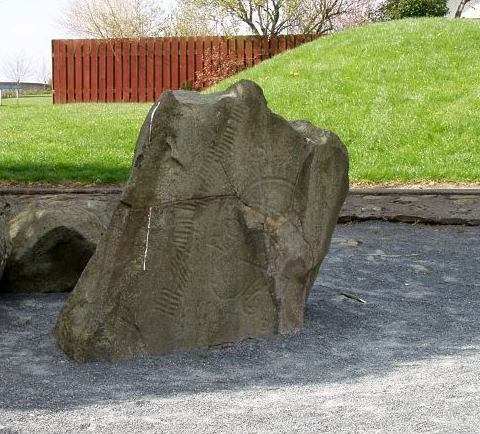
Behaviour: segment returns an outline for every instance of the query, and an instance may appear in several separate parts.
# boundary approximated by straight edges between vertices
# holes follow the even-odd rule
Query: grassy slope
[[[319,126],[335,130],[348,146],[351,157],[351,175],[354,180],[457,180],[480,181],[480,22],[462,20],[431,19],[388,23],[348,31],[324,38],[277,57],[222,83],[220,89],[240,78],[254,79],[263,87],[271,109],[290,119],[305,118]],[[85,104],[52,106],[47,98],[25,98],[17,105],[10,99],[0,106],[0,180],[31,181],[51,181],[72,180],[109,182],[126,179],[137,134],[150,104]]]
[[[442,19],[421,19],[378,24],[370,27],[354,29],[326,37],[286,53],[221,83],[215,90],[222,89],[241,77],[254,80],[263,87],[270,107],[288,119],[306,119],[319,126],[335,131],[347,145],[351,156],[351,176],[357,180],[480,180],[480,22]]]

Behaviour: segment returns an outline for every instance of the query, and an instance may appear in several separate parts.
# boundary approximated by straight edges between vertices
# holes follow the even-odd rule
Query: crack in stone
[[[132,204],[131,204],[127,202],[123,199],[122,199],[119,201],[120,203],[121,204],[128,208],[132,208]]]
[[[222,199],[234,198],[239,199],[236,195],[214,195],[194,197],[167,202],[162,202],[157,205],[152,206],[153,209],[158,208],[170,207],[186,203],[193,202],[198,202]],[[134,207],[138,210],[147,209],[147,207]],[[128,203],[124,205],[129,206]]]

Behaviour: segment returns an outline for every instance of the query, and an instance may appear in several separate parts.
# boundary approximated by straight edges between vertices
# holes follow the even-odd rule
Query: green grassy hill
[[[216,89],[223,89],[236,80],[246,78],[254,80],[263,87],[271,108],[288,119],[306,119],[318,126],[335,131],[348,147],[351,158],[351,179],[358,181],[480,181],[480,21],[437,19],[422,19],[383,23],[334,34],[277,56],[218,85]],[[50,98],[24,98],[18,106],[14,100],[5,100],[0,109],[0,181],[51,181],[112,182],[125,180],[128,176],[135,141],[150,104],[88,104],[52,105]]]
[[[348,147],[351,159],[351,177],[356,180],[459,180],[480,181],[480,22],[467,20],[431,19],[417,19],[383,23],[350,30],[325,37],[274,58],[221,83],[214,90],[223,89],[240,78],[252,79],[262,86],[271,109],[289,119],[307,119],[316,125],[335,131]]]

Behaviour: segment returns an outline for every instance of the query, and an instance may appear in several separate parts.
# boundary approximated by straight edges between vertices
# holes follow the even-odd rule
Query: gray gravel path
[[[330,252],[308,302],[305,328],[298,335],[264,340],[251,340],[235,346],[111,364],[103,363],[79,364],[68,360],[56,347],[50,332],[65,295],[18,296],[0,295],[0,432],[68,433],[85,431],[107,433],[136,432],[215,432],[238,433],[275,432],[426,432],[465,433],[480,432],[480,227],[407,225],[377,222],[339,225]],[[365,305],[340,295],[338,291],[353,291],[367,301]]]

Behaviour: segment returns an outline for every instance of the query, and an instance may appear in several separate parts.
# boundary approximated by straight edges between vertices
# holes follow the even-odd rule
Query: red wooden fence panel
[[[98,46],[96,41],[92,39],[91,44],[91,55],[90,62],[91,74],[90,79],[91,77],[90,87],[91,85],[90,92],[90,102],[98,102]]]
[[[187,76],[187,87],[191,87],[193,85],[195,78],[195,38],[193,37],[189,37],[188,42],[188,62],[187,67],[188,71]]]
[[[67,95],[67,103],[75,102],[75,88],[74,55],[73,40],[69,40],[71,41],[66,41],[67,73],[67,87],[66,91]],[[55,82],[54,84],[54,90],[55,88]]]
[[[220,58],[222,59],[226,59],[228,56],[228,38],[224,36],[223,36],[221,37],[220,37],[218,53]]]
[[[256,64],[260,63],[261,59],[261,39],[258,37],[254,37],[253,40],[253,63]]]
[[[271,58],[277,54],[277,46],[278,38],[270,38],[269,43],[269,54]]]
[[[106,102],[106,45],[101,43],[97,44],[98,50],[98,66],[99,64],[98,73],[98,102]]]
[[[82,90],[83,86],[82,77],[82,44],[83,46],[82,40],[74,41],[74,63],[75,85],[75,89],[74,93],[76,102],[83,102],[83,94]]]
[[[165,38],[163,42],[164,49],[163,52],[163,89],[171,89],[171,56],[170,49],[171,47],[170,42],[170,38]]]
[[[114,62],[113,45],[113,41],[107,41],[106,46],[106,102],[114,102]]]
[[[287,48],[289,49],[293,49],[295,46],[295,42],[294,35],[288,35],[287,38]]]
[[[238,59],[236,59],[237,55],[236,48],[236,39],[238,38],[229,38],[228,41],[228,54],[226,58],[233,62],[234,62]]]
[[[237,63],[236,70],[240,71],[287,50],[311,41],[318,36],[312,35],[283,35],[270,38],[253,36],[221,37],[216,36],[159,38],[76,40],[52,40],[52,62],[54,97],[54,103],[95,102],[150,102],[158,99],[164,89],[194,88],[202,88],[206,86],[205,81],[198,76],[199,73],[220,68],[224,60],[229,59]]]
[[[263,61],[269,58],[269,42],[268,37],[263,37],[261,40],[261,56],[260,61]]]
[[[163,46],[162,39],[159,38],[155,40],[155,69],[154,92],[154,99],[158,99],[163,91]]]
[[[253,42],[252,38],[246,38],[245,43],[245,67],[249,67],[253,66],[253,46],[252,44]]]
[[[83,100],[86,101],[91,101],[90,88],[90,54],[91,56],[90,46],[91,44],[89,40],[85,40],[83,45],[82,60],[82,72]]]
[[[296,46],[300,45],[304,43],[304,35],[297,35],[295,38],[295,46]]]
[[[286,37],[283,35],[278,37],[278,48],[279,52],[284,52],[286,49]]]
[[[138,88],[139,90],[138,81],[138,41],[131,41],[131,50],[130,59],[131,63],[130,76],[131,89],[130,96],[130,101],[137,102],[138,100]]]
[[[211,37],[205,37],[204,39],[203,37],[202,60],[204,70],[211,70],[212,60],[211,56],[212,50],[212,42]],[[200,88],[204,88],[207,87],[207,84],[203,77]]]
[[[122,102],[123,93],[123,89],[122,71],[123,67],[122,62],[122,42],[116,39],[113,45],[114,65],[114,98],[115,102]]]
[[[130,98],[130,66],[131,62],[130,53],[131,46],[130,41],[123,41],[122,52],[122,76],[123,80],[122,91],[122,102],[129,102]]]
[[[179,84],[180,88],[185,88],[187,85],[187,38],[181,38],[180,41],[180,50],[179,79]]]
[[[52,43],[52,50],[53,56],[56,60],[52,64],[52,68],[53,76],[57,78],[57,88],[54,94],[54,103],[67,103],[67,91],[66,87],[67,83],[66,76],[66,43],[63,41],[58,41],[58,43]]]
[[[196,58],[195,65],[196,71],[202,71],[203,67],[203,50],[204,38],[199,36],[196,40]],[[200,79],[198,85],[200,87],[204,86]]]
[[[154,94],[154,70],[155,72],[154,64],[154,40],[150,38],[147,41],[147,75],[146,79],[147,83],[147,101],[155,101]]]
[[[178,39],[179,38],[175,37],[171,39],[171,89],[179,89],[179,79],[178,74],[179,64]]]
[[[139,58],[138,63],[138,73],[139,77],[138,92],[139,92],[138,97],[138,102],[146,102],[146,75],[147,71],[146,66],[146,52],[145,39],[140,39],[138,46],[138,54]]]
[[[213,69],[216,70],[219,68],[220,64],[220,58],[219,60],[220,52],[220,37],[216,36],[213,36],[211,40],[212,65]]]
[[[244,69],[245,61],[245,52],[244,37],[240,36],[236,38],[236,42],[237,62],[237,72],[242,70]]]

